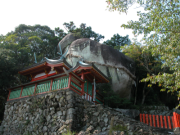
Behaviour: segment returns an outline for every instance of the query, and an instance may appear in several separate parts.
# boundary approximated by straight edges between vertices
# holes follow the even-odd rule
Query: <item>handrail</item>
[[[140,122],[142,122],[148,125],[160,128],[170,129],[175,128],[179,128],[180,126],[180,114],[176,113],[177,112],[173,112],[173,116],[166,116],[158,115],[144,114],[140,114]]]
[[[42,82],[46,81],[57,78],[67,76],[64,72],[63,74],[53,75],[55,76],[50,76],[50,77],[39,80],[31,82],[26,83],[21,85],[9,88],[7,89],[10,90],[14,89],[24,86],[28,86],[33,84]]]
[[[7,100],[7,101],[19,99],[24,98],[31,96],[40,95],[38,94],[43,94],[54,91],[55,90],[70,89],[72,90],[81,96],[85,95],[84,94],[83,87],[85,85],[83,85],[85,81],[80,78],[76,75],[74,73],[70,72],[69,75],[63,74],[56,75],[40,80],[31,82],[18,86],[14,87],[9,89],[9,94]],[[96,100],[98,101],[92,101],[96,103],[102,102],[103,104],[103,96],[99,93],[97,91]],[[87,93],[92,99],[93,97],[93,92],[91,96]],[[93,91],[93,86],[92,88],[92,93]]]
[[[69,77],[70,76],[66,76],[61,74],[61,75],[48,78],[49,79],[44,79],[40,81],[32,82],[30,82],[30,83],[18,86],[9,89],[9,94],[7,100],[7,101],[12,100],[19,99],[27,97],[32,96],[39,94],[43,94],[48,92],[52,90],[57,90],[55,89],[59,90],[59,87],[57,87],[53,85],[51,85],[51,80],[56,84],[54,85],[58,85],[59,86],[57,82],[58,79],[60,79],[59,82],[61,79],[65,81],[60,82],[63,83],[61,87],[60,88],[60,89],[64,89],[67,88],[67,83],[68,83],[67,81]]]

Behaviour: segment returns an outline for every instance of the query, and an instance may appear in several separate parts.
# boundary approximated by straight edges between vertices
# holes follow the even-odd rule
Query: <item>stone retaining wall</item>
[[[114,109],[100,105],[94,105],[88,101],[85,100],[71,90],[61,90],[63,91],[58,91],[42,95],[38,95],[19,100],[10,101],[6,103],[4,115],[4,119],[1,126],[3,129],[3,135],[48,135],[55,135],[60,134],[68,130],[75,131],[80,134],[107,134],[116,131],[116,130],[122,134],[128,133],[131,134],[135,133],[138,134],[142,134],[146,133],[149,134],[156,131],[148,126],[133,119]]]
[[[37,134],[44,134],[57,133],[58,130],[64,125],[71,125],[74,113],[74,107],[75,103],[73,98],[76,94],[70,90],[62,90],[64,91],[59,91],[43,95],[40,95],[23,99],[18,100],[10,101],[6,103],[4,115],[4,119],[2,123],[4,132],[5,135],[9,134],[14,135],[28,134],[29,133],[34,135]]]

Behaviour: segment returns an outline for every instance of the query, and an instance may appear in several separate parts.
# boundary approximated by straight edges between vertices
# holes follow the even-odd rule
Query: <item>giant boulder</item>
[[[135,72],[135,65],[134,61],[117,50],[112,48],[112,47],[102,44],[87,38],[81,38],[77,39],[79,38],[73,35],[75,34],[68,34],[60,41],[61,49],[62,49],[64,53],[68,46],[69,49],[66,55],[66,59],[70,65],[75,66],[77,62],[80,58],[83,58],[85,63],[92,63],[107,76],[112,79],[111,80],[112,86],[113,91],[117,93],[120,97],[125,98],[130,98],[131,91],[132,85],[133,84],[136,77],[134,76]],[[59,50],[59,45],[58,48]]]

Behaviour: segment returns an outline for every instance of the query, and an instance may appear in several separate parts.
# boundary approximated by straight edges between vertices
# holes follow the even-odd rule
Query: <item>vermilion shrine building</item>
[[[88,100],[95,103],[96,104],[102,104],[103,102],[103,98],[101,94],[96,90],[96,88],[95,84],[98,83],[108,83],[109,81],[107,77],[94,65],[92,64],[88,64],[84,63],[81,61],[78,62],[75,67],[71,67],[65,59],[53,60],[45,59],[45,60],[39,63],[37,63],[31,66],[27,67],[21,71],[19,71],[19,74],[29,77],[31,77],[31,82],[14,87],[9,89],[9,93],[7,101],[9,101],[24,98],[35,95],[42,94],[59,90],[63,90],[70,89],[78,94],[87,100]]]

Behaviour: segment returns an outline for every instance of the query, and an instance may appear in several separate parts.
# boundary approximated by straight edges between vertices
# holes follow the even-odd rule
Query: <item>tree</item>
[[[146,0],[146,4],[143,0],[137,0],[137,1],[140,5],[145,7],[144,8],[145,12],[138,12],[139,20],[140,21],[131,21],[126,24],[122,25],[122,27],[132,29],[134,34],[138,35],[140,34],[144,34],[144,39],[143,37],[144,42],[146,45],[145,49],[149,49],[149,50],[153,56],[158,56],[160,60],[161,58],[162,63],[161,68],[169,68],[171,72],[160,72],[157,74],[150,73],[146,78],[145,77],[142,81],[146,82],[150,81],[152,85],[158,83],[161,88],[162,86],[161,91],[165,91],[174,93],[179,90],[180,90],[180,80],[179,82],[180,74],[180,37],[180,11],[179,13],[180,7],[180,1],[178,0],[169,0],[163,1],[165,0],[160,0],[156,1]],[[128,8],[128,3],[123,7],[124,3],[121,3],[121,1],[115,1],[109,0],[109,5],[110,9],[115,10],[117,9],[121,12],[127,12]],[[128,0],[123,0],[126,1]]]
[[[145,100],[148,94],[152,92],[150,91],[153,91],[153,88],[149,87],[149,86],[146,82],[144,83],[139,83],[139,79],[140,80],[146,77],[146,75],[152,73],[152,72],[155,73],[160,70],[161,61],[158,61],[158,58],[152,56],[149,50],[143,51],[144,50],[144,46],[143,46],[139,43],[136,41],[131,45],[127,46],[129,45],[122,46],[121,49],[123,53],[131,58],[135,61],[136,65],[136,74],[135,72],[136,78],[136,84],[135,97],[134,104],[136,104],[137,98],[137,92],[138,94],[138,100],[142,99],[141,102],[142,106],[145,102]],[[154,101],[158,102],[160,101],[157,101],[158,98],[154,96],[154,98],[153,96]],[[153,104],[155,102],[151,103]]]
[[[109,45],[110,46],[114,48],[115,49],[120,50],[120,47],[126,45],[130,45],[131,42],[128,35],[123,37],[124,36],[120,36],[117,32],[117,34],[114,34],[112,38],[111,36],[111,39],[104,42],[103,44]]]
[[[135,97],[131,100],[134,100],[134,105],[140,104],[142,105],[144,104],[149,105],[153,105],[164,104],[172,108],[176,106],[176,101],[177,103],[175,96],[171,96],[171,94],[169,93],[164,93],[160,92],[161,86],[157,85],[159,84],[153,84],[155,85],[147,84],[150,82],[141,82],[139,81],[151,74],[157,74],[160,72],[165,72],[170,73],[172,72],[168,69],[170,68],[163,68],[161,69],[162,62],[160,58],[157,56],[153,56],[151,55],[151,51],[146,49],[146,46],[140,45],[142,44],[136,41],[135,41],[131,44],[133,45],[126,45],[121,47],[122,52],[134,60],[136,65],[136,70],[135,74],[136,78],[136,85],[134,88],[132,96]]]
[[[91,39],[96,41],[98,42],[102,39],[105,37],[103,36],[102,35],[97,33],[91,30],[93,29],[89,26],[88,28],[86,25],[87,24],[82,23],[79,28],[76,27],[74,23],[75,22],[71,22],[69,23],[65,23],[63,24],[68,32],[76,33],[77,35],[83,38],[91,38]]]
[[[1,62],[0,69],[0,94],[1,92],[0,99],[0,123],[1,125],[1,121],[3,117],[4,112],[4,108],[6,101],[8,93],[7,87],[8,88],[9,88],[13,86],[15,85],[13,84],[17,84],[19,80],[18,79],[16,75],[18,71],[17,68],[15,61],[14,63],[14,58],[9,56],[10,55],[8,55],[10,51],[6,49],[2,49],[1,47],[0,52],[0,64]],[[0,46],[1,44],[1,38],[0,40]]]

